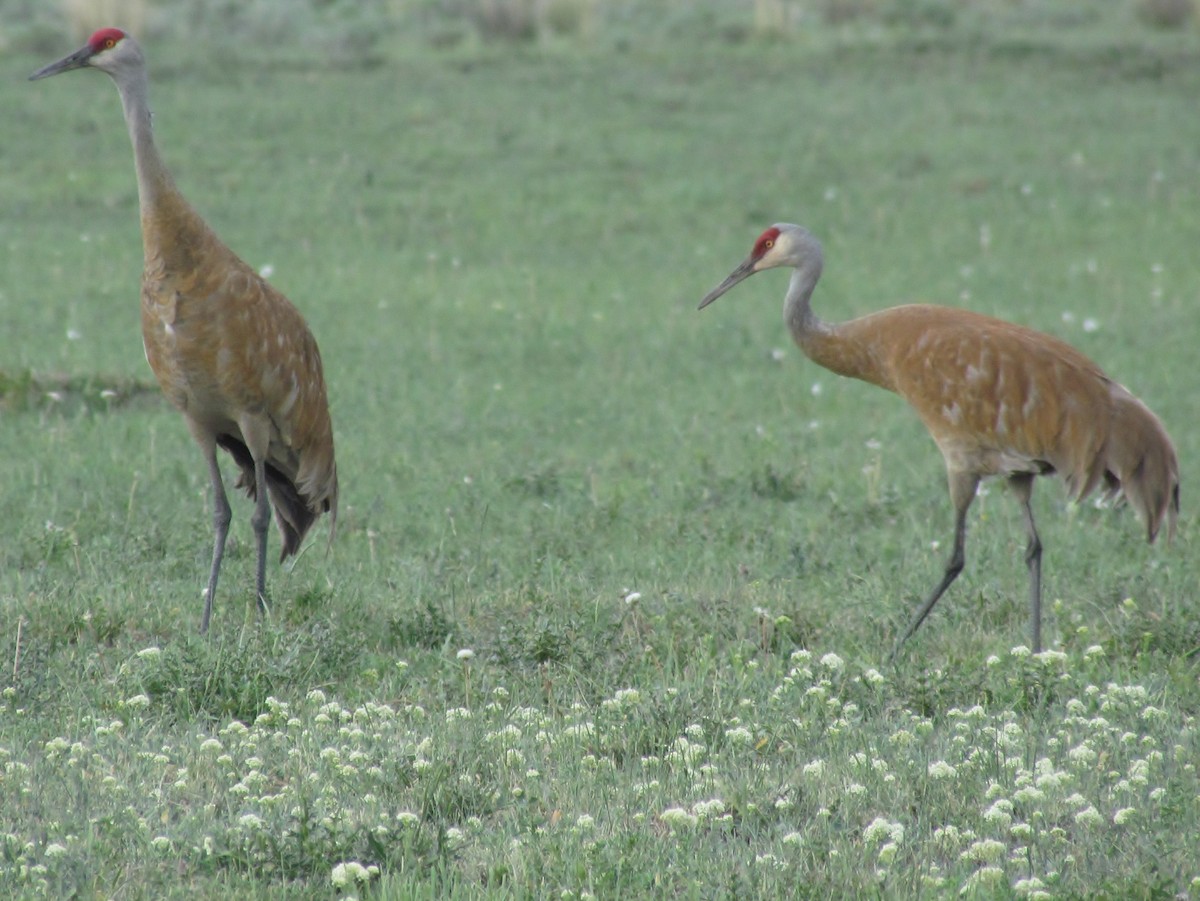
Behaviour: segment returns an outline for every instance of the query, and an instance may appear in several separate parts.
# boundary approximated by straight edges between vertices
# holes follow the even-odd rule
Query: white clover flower
[[[396,821],[402,826],[406,828],[416,828],[420,822],[420,818],[416,813],[409,811],[400,811],[395,816]]]
[[[1032,652],[1028,647],[1023,645],[1013,647],[1010,651],[1010,655],[1015,658],[1020,659],[1030,658]]]
[[[66,751],[71,747],[71,743],[62,737],[56,737],[45,742],[44,749],[49,757],[54,757]]]
[[[1011,835],[1015,838],[1022,841],[1027,841],[1033,837],[1034,831],[1032,827],[1027,823],[1014,823],[1009,830]]]
[[[957,777],[957,771],[955,767],[943,760],[940,760],[928,765],[927,771],[929,776],[934,779],[947,779]]]
[[[46,847],[44,853],[46,858],[56,858],[66,855],[68,849],[63,845],[56,842],[51,842]]]
[[[456,658],[461,661],[467,662],[473,659],[475,655],[474,649],[464,648],[457,651]]]
[[[725,735],[732,745],[744,747],[752,745],[754,741],[754,736],[746,727],[739,726],[732,729],[726,730]]]
[[[877,841],[889,841],[895,843],[902,842],[904,837],[904,826],[898,822],[892,822],[883,817],[878,817],[865,827],[863,833],[863,839],[865,843],[872,844]]]
[[[820,778],[824,771],[824,762],[820,759],[816,759],[804,765],[802,769],[802,773],[805,778],[815,780]]]
[[[959,856],[963,859],[993,864],[1002,861],[1008,846],[1003,842],[992,839],[983,839],[975,841]]]
[[[1037,788],[1047,791],[1051,791],[1061,788],[1069,778],[1068,774],[1060,772],[1046,772],[1041,774],[1036,778],[1035,783]]]
[[[588,814],[582,814],[577,818],[575,826],[579,831],[589,831],[595,828],[595,818]]]
[[[1014,892],[1019,895],[1032,895],[1045,889],[1045,883],[1041,880],[1035,877],[1019,879],[1013,886]]]
[[[698,822],[698,817],[681,807],[673,807],[665,810],[659,815],[659,819],[664,823],[673,829],[687,828],[691,828],[696,826]]]
[[[1124,825],[1132,820],[1136,816],[1137,812],[1135,808],[1131,807],[1127,807],[1117,810],[1114,814],[1112,820],[1115,825]]]
[[[709,800],[695,803],[692,808],[692,812],[700,819],[710,819],[719,816],[725,812],[725,804],[720,798],[714,798]]]
[[[782,837],[781,842],[786,845],[794,845],[799,846],[804,844],[804,839],[801,833],[796,831],[788,833]]]
[[[334,866],[331,873],[331,881],[334,886],[340,889],[356,886],[360,883],[365,883],[369,881],[371,875],[367,867],[356,861],[341,862]]]
[[[136,656],[140,659],[152,662],[158,659],[162,653],[161,649],[156,646],[152,646],[143,649],[137,652]]]
[[[144,709],[150,705],[150,700],[148,696],[144,694],[138,694],[129,698],[124,701],[124,706],[135,709]]]
[[[562,735],[567,738],[585,739],[593,736],[596,728],[592,722],[585,722],[565,727],[562,731]]]
[[[845,665],[843,660],[835,653],[830,652],[824,655],[820,660],[821,665],[833,671],[841,671]]]
[[[983,819],[987,822],[1005,829],[1011,824],[1012,816],[1013,803],[1005,799],[1000,799],[993,803],[991,807],[983,813]]]
[[[1064,652],[1056,650],[1045,650],[1033,656],[1040,662],[1046,665],[1053,663],[1065,663],[1068,659],[1068,655]]]
[[[461,828],[455,827],[449,827],[445,829],[444,838],[446,845],[451,848],[459,847],[465,841],[465,832]]]
[[[319,706],[324,705],[327,701],[325,693],[319,689],[313,689],[308,692],[306,696],[306,701],[315,706]]]
[[[1149,762],[1145,759],[1136,759],[1130,764],[1129,771],[1129,781],[1136,785],[1143,786],[1149,783]]]
[[[223,751],[223,745],[218,739],[209,737],[200,746],[200,751],[206,753],[215,753]]]
[[[496,741],[508,746],[515,744],[522,736],[521,729],[514,724],[509,723],[497,731],[489,733],[484,738],[489,741]]]
[[[241,827],[250,830],[257,830],[263,828],[263,822],[260,817],[253,813],[245,813],[239,819],[239,823]]]
[[[1090,805],[1075,815],[1075,820],[1078,825],[1089,827],[1103,824],[1104,819],[1094,806]]]
[[[1087,741],[1083,741],[1077,746],[1068,751],[1067,755],[1070,760],[1082,767],[1089,767],[1096,760],[1098,755],[1090,746]]]
[[[966,881],[959,892],[960,896],[970,896],[982,889],[993,889],[1003,884],[1005,880],[1005,871],[999,866],[989,865],[976,870]]]
[[[1152,720],[1166,720],[1168,716],[1167,712],[1159,708],[1152,705],[1147,705],[1140,714],[1143,719]]]

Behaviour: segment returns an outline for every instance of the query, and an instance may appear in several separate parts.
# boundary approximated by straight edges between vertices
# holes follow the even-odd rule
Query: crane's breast
[[[143,284],[142,325],[147,358],[165,392],[176,406],[191,416],[213,423],[214,428],[228,428],[244,415],[262,415],[272,422],[272,445],[298,450],[331,434],[321,362],[316,342],[298,310],[284,297],[248,268],[232,267],[216,280],[199,275],[152,280],[149,270]]]

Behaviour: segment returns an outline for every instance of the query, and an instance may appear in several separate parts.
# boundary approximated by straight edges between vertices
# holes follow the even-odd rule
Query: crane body
[[[1094,362],[1066,343],[1040,332],[970,311],[924,304],[899,306],[840,323],[826,323],[811,311],[811,297],[823,269],[823,254],[818,240],[802,227],[782,222],[762,232],[748,258],[700,302],[701,309],[756,272],[783,266],[794,268],[784,306],[784,318],[795,341],[810,359],[835,373],[869,382],[900,395],[913,407],[943,455],[955,518],[954,546],[942,577],[898,641],[893,656],[919,626],[965,565],[966,516],[983,477],[1005,476],[1022,508],[1028,539],[1025,557],[1030,577],[1031,636],[1034,652],[1041,650],[1041,545],[1030,503],[1035,476],[1060,474],[1072,499],[1081,500],[1098,488],[1129,502],[1144,522],[1148,541],[1153,542],[1164,523],[1173,535],[1179,508],[1179,477],[1176,453],[1162,422],[1126,388],[1108,378]]]
[[[237,483],[256,503],[251,522],[257,544],[256,595],[260,611],[266,611],[265,569],[267,538],[272,509],[282,540],[281,560],[297,553],[307,532],[324,511],[331,514],[331,539],[336,525],[338,485],[332,430],[319,348],[304,319],[292,303],[228,248],[180,193],[155,145],[151,126],[145,56],[133,38],[116,28],[98,30],[83,48],[31,75],[32,80],[87,66],[110,74],[118,89],[134,153],[144,251],[141,297],[141,325],[146,358],[168,400],[181,412],[206,461],[214,498],[214,547],[200,632],[208,630],[231,514],[215,450],[220,447],[233,457],[241,473]]]

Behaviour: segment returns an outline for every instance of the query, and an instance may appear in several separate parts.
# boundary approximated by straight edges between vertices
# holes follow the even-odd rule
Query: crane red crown
[[[752,257],[756,259],[760,258],[768,252],[774,245],[780,234],[780,229],[774,226],[766,229],[758,238],[755,243],[752,253]]]
[[[123,31],[117,28],[110,27],[98,30],[92,34],[87,42],[93,53],[98,53],[113,47],[127,36]]]

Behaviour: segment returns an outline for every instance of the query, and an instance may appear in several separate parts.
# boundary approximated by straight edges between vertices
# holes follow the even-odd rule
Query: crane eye
[[[771,249],[775,243],[773,239],[769,239],[763,243],[766,249]]]
[[[104,49],[111,49],[115,46],[116,42],[113,38],[107,38],[104,43]]]

